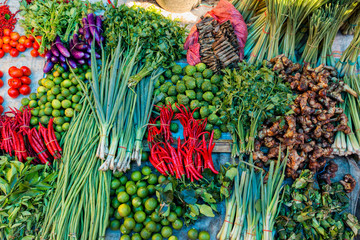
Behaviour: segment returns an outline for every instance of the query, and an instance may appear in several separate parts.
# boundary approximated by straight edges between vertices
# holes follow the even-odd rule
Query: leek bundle
[[[358,24],[358,20],[360,19],[360,2],[357,2],[351,12],[349,17],[343,24],[340,29],[343,35],[353,35]]]

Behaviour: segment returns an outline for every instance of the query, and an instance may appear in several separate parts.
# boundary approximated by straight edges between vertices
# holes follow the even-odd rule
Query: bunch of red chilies
[[[60,159],[62,150],[59,145],[58,141],[56,139],[53,127],[53,119],[49,120],[48,128],[43,127],[40,123],[39,131],[34,128],[30,129],[31,108],[25,106],[22,111],[15,109],[11,109],[11,111],[5,112],[0,118],[0,126],[1,132],[0,137],[0,148],[2,149],[11,156],[15,155],[20,162],[26,161],[27,157],[36,157],[31,163],[38,164],[51,164],[52,158],[56,160]]]
[[[191,182],[203,178],[202,174],[205,168],[209,168],[213,173],[218,174],[218,170],[215,170],[212,158],[212,151],[215,145],[213,142],[213,131],[211,134],[204,130],[208,119],[201,119],[197,120],[193,118],[193,114],[196,109],[192,112],[183,105],[176,106],[180,112],[175,114],[175,116],[171,106],[156,106],[160,111],[160,116],[154,119],[151,119],[148,129],[148,140],[150,151],[150,155],[149,160],[154,167],[162,174],[166,176],[170,175],[174,176],[178,179],[182,179],[186,178],[191,180]],[[184,139],[183,144],[179,137],[177,140],[176,147],[173,146],[174,140],[170,131],[170,124],[173,118],[179,120],[184,129],[183,133]],[[157,120],[160,120],[160,127],[156,126]],[[206,135],[210,139],[206,141]]]

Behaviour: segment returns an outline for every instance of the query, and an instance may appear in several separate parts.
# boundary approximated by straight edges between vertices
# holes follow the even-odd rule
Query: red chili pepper
[[[36,135],[38,135],[38,134],[35,128],[32,128],[27,134],[29,141],[30,144],[42,164],[50,164],[50,162],[48,160],[48,155],[46,151],[46,148],[42,148],[40,144],[35,141]]]
[[[113,8],[115,8],[115,7],[111,1],[112,0],[107,0],[108,4],[112,5]]]
[[[52,134],[53,128],[53,118],[51,118],[48,125],[48,129],[46,133],[48,134],[49,146],[50,147],[53,149],[55,155],[56,155],[55,159],[60,159],[61,157],[60,150],[58,150],[57,146],[56,142],[57,144],[56,136],[54,139],[54,136],[56,135]]]

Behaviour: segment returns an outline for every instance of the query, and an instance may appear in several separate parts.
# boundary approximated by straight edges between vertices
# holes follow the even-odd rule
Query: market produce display
[[[0,71],[0,88],[7,82],[8,94],[0,98],[0,105],[13,97],[23,104],[19,109],[5,105],[0,107],[0,238],[17,240],[46,239],[62,240],[81,239],[104,239],[115,233],[120,240],[176,240],[180,239],[203,240],[341,239],[352,240],[360,233],[360,224],[356,216],[359,174],[355,165],[360,153],[359,89],[360,40],[359,2],[355,0],[247,0],[219,1],[216,7],[200,17],[187,35],[186,26],[153,7],[128,6],[117,1],[93,1],[23,0],[12,14],[6,1],[0,5],[0,61],[11,57],[11,68]],[[339,30],[355,36],[338,60],[332,52],[332,47]],[[24,65],[25,55],[19,53],[33,47],[30,55],[44,57],[43,77],[36,80],[35,65]],[[26,35],[22,36],[15,29],[17,10],[21,18],[18,25],[24,28]],[[38,81],[38,89],[30,89],[33,81]],[[347,156],[340,159],[334,155]],[[185,53],[188,64],[184,63]]]

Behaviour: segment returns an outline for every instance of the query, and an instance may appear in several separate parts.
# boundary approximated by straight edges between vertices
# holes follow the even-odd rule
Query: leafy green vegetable
[[[4,156],[0,156],[0,215],[1,226],[0,229],[0,239],[34,239],[42,225],[45,215],[49,197],[52,193],[57,175],[49,166],[43,165],[30,165],[31,160],[25,163],[19,162]]]

